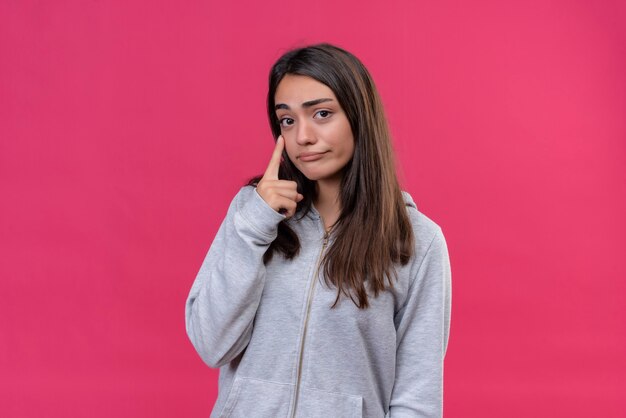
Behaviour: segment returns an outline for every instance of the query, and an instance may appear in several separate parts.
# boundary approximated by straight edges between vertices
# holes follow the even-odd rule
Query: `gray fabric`
[[[313,280],[322,246],[324,227],[315,208],[298,222],[299,213],[287,221],[300,237],[301,251],[294,260],[286,260],[278,253],[264,266],[262,256],[277,234],[277,224],[286,217],[270,208],[252,186],[244,186],[234,198],[192,286],[185,308],[187,334],[203,361],[212,368],[220,367],[219,394],[210,417],[272,418],[292,416],[296,394],[302,336],[304,341],[295,417],[370,417],[375,418],[442,417],[443,364],[449,333],[451,293],[451,274],[447,246],[441,228],[419,211],[408,192],[403,194],[416,238],[415,255],[408,264],[397,268],[398,280],[392,289],[370,298],[370,309],[359,310],[352,301],[343,297],[336,308],[330,309],[336,298],[336,289],[327,287],[322,279]],[[313,294],[305,333],[304,328],[309,290]],[[332,245],[332,234],[327,246]]]

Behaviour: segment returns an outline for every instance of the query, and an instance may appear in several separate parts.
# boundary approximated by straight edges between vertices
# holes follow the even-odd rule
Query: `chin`
[[[320,180],[333,178],[339,174],[339,172],[335,170],[321,169],[323,167],[301,167],[295,166],[308,180],[312,181],[316,181]]]
[[[328,179],[335,177],[336,176],[332,173],[326,173],[306,171],[301,171],[301,172],[308,180],[313,181]]]
[[[308,180],[312,181],[316,181],[324,177],[323,175],[309,173],[305,171],[301,171],[301,172]]]
[[[300,173],[305,176],[308,180],[312,181],[316,181],[324,177],[323,174],[317,172],[313,172],[310,170],[303,170],[299,169]]]

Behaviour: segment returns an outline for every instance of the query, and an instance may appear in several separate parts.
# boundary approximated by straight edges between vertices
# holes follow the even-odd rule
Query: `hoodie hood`
[[[417,206],[412,197],[408,192],[404,191],[402,191],[402,193],[406,206],[411,207],[417,209]]]

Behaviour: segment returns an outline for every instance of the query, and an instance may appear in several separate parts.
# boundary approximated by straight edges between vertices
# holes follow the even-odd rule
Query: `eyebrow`
[[[333,99],[331,98],[319,98],[321,99],[317,99],[309,101],[303,102],[302,105],[303,108],[308,108],[324,102],[333,101]],[[280,103],[275,105],[275,110],[284,109],[288,110],[291,108],[286,104]]]

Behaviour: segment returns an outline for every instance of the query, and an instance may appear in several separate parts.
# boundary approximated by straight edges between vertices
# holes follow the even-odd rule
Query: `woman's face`
[[[349,121],[331,89],[327,86],[308,76],[287,74],[279,83],[275,95],[275,107],[287,153],[294,165],[310,180],[337,180],[341,178],[341,171],[354,155],[354,140]]]

